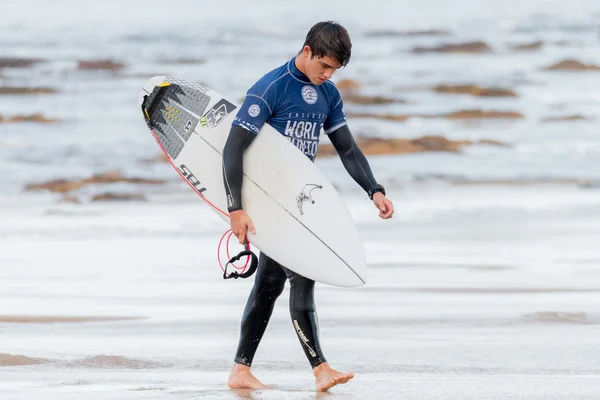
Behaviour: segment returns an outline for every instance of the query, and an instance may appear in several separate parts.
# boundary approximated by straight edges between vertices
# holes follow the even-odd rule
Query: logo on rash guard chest
[[[312,105],[316,103],[318,99],[318,95],[317,92],[314,87],[307,85],[302,88],[301,93],[303,99],[307,104]]]

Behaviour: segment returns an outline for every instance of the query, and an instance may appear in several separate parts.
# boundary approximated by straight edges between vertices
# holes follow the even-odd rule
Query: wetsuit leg
[[[315,282],[292,271],[286,268],[283,268],[290,282],[290,296],[289,305],[292,322],[306,356],[313,368],[326,361],[320,346],[319,335],[318,320],[314,298],[314,288]]]
[[[279,264],[264,254],[260,253],[258,266],[253,287],[249,297],[242,317],[240,337],[238,347],[234,361],[239,364],[250,366],[253,360],[256,351],[265,331],[272,313],[276,299],[280,296],[284,288],[286,280],[286,274]]]

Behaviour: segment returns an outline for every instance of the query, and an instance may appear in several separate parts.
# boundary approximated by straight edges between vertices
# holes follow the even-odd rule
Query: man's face
[[[335,71],[341,67],[341,64],[336,60],[328,56],[320,57],[313,57],[310,47],[306,46],[303,50],[306,56],[305,71],[307,76],[314,85],[322,85],[326,80],[330,79]]]

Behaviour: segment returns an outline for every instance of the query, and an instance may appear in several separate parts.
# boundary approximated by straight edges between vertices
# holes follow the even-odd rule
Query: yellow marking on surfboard
[[[157,85],[159,87],[165,87],[170,86],[170,83],[166,82],[163,82]]]

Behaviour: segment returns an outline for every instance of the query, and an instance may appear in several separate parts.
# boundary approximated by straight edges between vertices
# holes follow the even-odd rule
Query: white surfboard
[[[310,160],[282,135],[266,123],[244,155],[243,206],[255,225],[256,234],[247,233],[249,241],[270,257],[293,271],[316,281],[336,286],[350,287],[363,285],[366,281],[366,263],[364,249],[355,222],[338,192]],[[156,76],[147,81],[140,94],[139,104],[149,127],[156,140],[182,178],[229,224],[222,168],[222,150],[226,142],[233,119],[239,106],[215,91],[198,84],[166,76]]]

